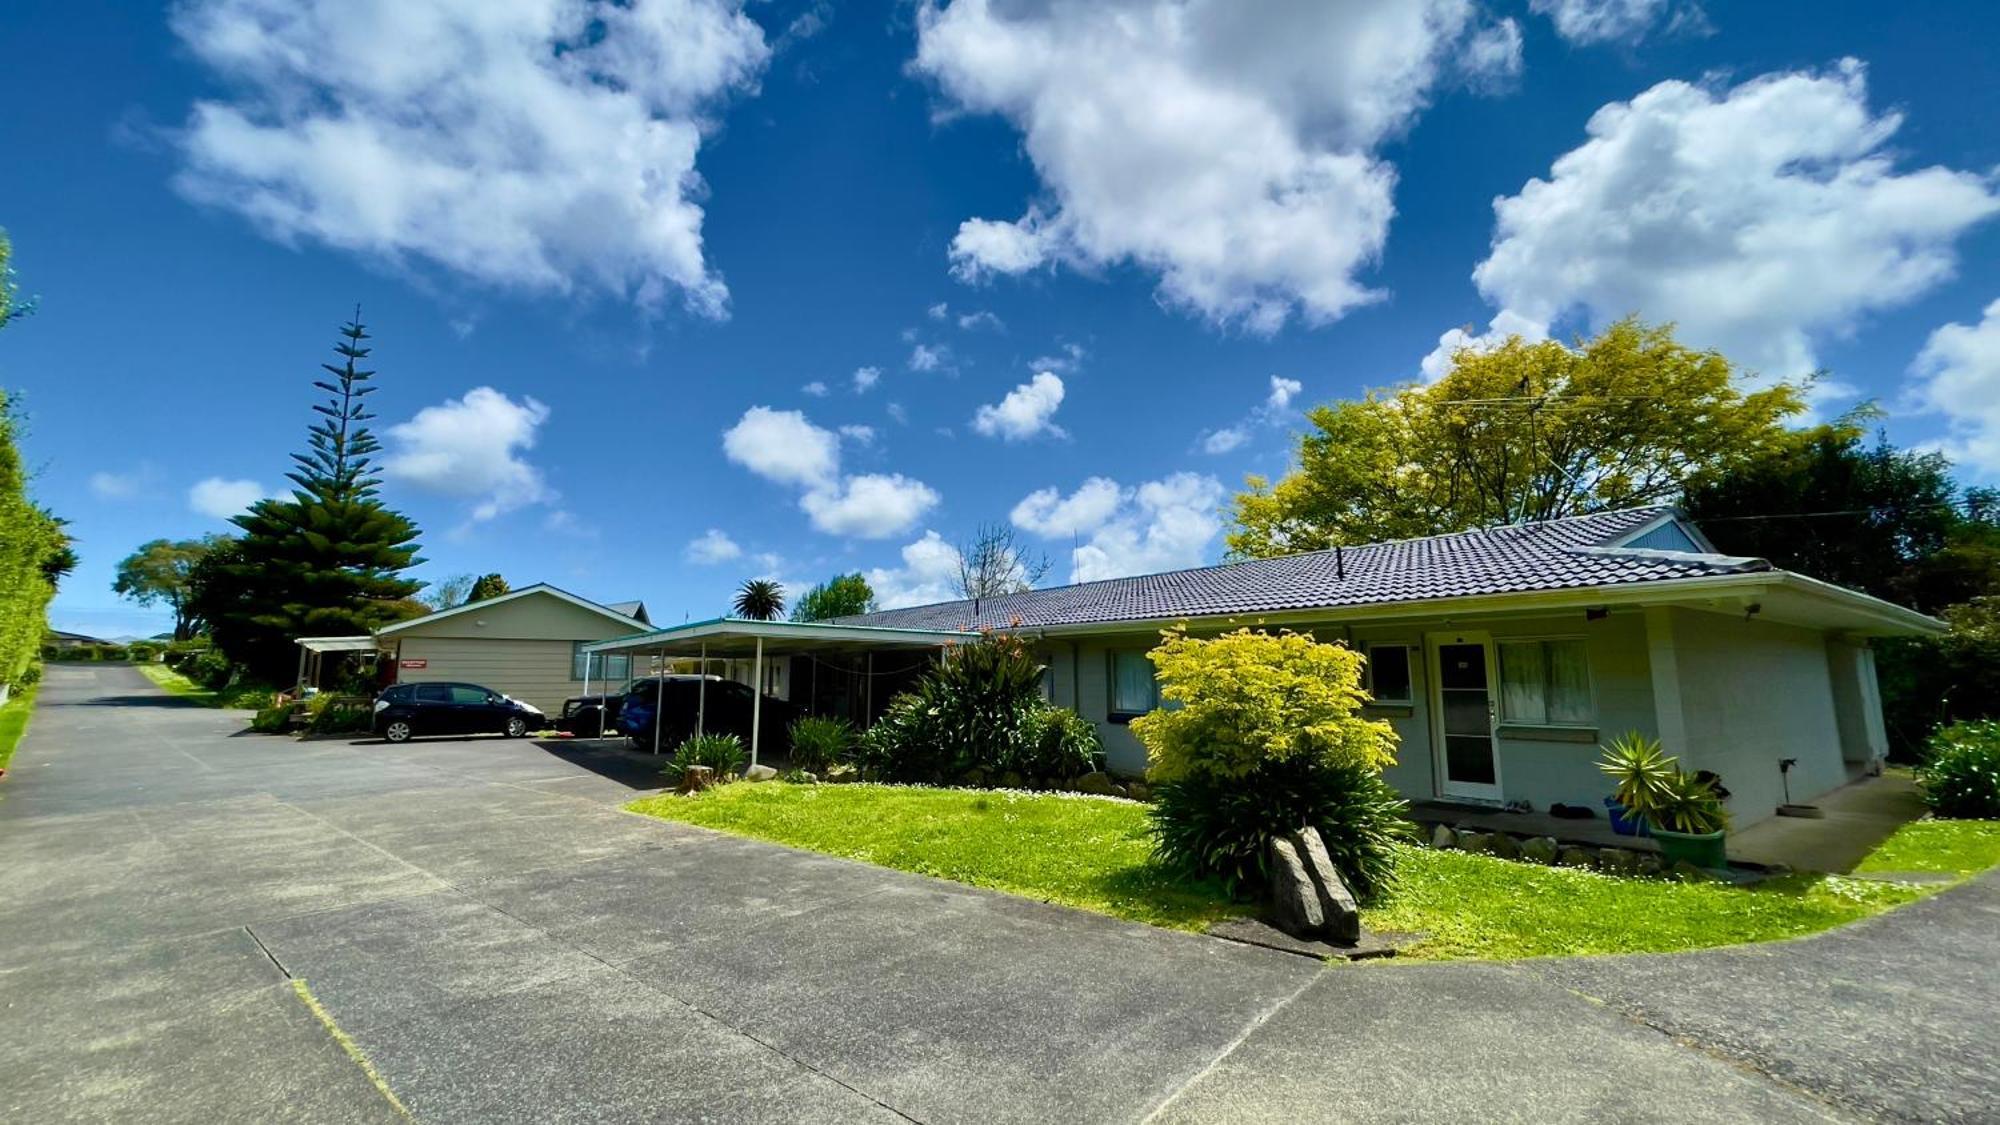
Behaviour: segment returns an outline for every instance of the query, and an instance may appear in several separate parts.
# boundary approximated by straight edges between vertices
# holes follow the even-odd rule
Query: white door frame
[[[1435,788],[1441,797],[1501,803],[1503,799],[1501,764],[1497,734],[1498,684],[1497,652],[1491,634],[1481,630],[1451,630],[1426,633],[1425,637],[1433,760]],[[1451,781],[1448,770],[1441,662],[1441,648],[1448,644],[1478,644],[1484,648],[1488,719],[1488,742],[1492,754],[1494,781],[1491,785]]]

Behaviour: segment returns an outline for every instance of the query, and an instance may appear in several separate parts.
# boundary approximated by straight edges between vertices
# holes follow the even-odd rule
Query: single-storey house
[[[841,625],[936,631],[1002,630],[1033,637],[1047,665],[1046,694],[1097,722],[1114,771],[1141,773],[1147,756],[1126,725],[1160,703],[1148,653],[1163,629],[1183,624],[1200,635],[1242,627],[1295,630],[1355,647],[1366,654],[1373,715],[1388,720],[1401,739],[1400,759],[1386,775],[1409,798],[1500,805],[1600,804],[1611,788],[1596,767],[1600,745],[1630,730],[1658,738],[1685,768],[1719,774],[1738,827],[1769,817],[1783,801],[1807,802],[1879,766],[1887,750],[1870,639],[1941,632],[1942,623],[1902,606],[1774,567],[1762,559],[1719,555],[1696,527],[1671,508],[1645,507],[1448,535],[1343,548],[900,609],[842,619]]]
[[[377,631],[376,640],[394,673],[390,682],[470,682],[502,692],[555,716],[566,698],[612,688],[621,690],[630,679],[650,670],[632,667],[630,655],[594,656],[583,651],[586,644],[650,629],[643,603],[598,604],[543,582],[499,595],[386,626]]]

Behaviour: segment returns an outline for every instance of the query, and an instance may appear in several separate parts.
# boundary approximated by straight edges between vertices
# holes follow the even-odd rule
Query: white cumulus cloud
[[[959,573],[960,553],[934,530],[926,530],[920,538],[904,546],[900,553],[902,566],[890,568],[872,568],[866,572],[866,578],[882,609],[891,609],[954,600],[960,597]]]
[[[1947,453],[1988,478],[2000,476],[2000,299],[1987,306],[1978,324],[1946,324],[1933,332],[1911,369],[1917,380],[1911,394],[1919,408],[1941,412],[1949,422],[1950,436],[1942,445]]]
[[[603,290],[654,307],[677,291],[692,310],[714,317],[726,314],[727,288],[704,259],[698,150],[730,94],[753,89],[769,54],[761,29],[734,0],[189,0],[176,6],[172,27],[189,50],[232,87],[230,98],[196,102],[178,139],[185,162],[175,184],[190,199],[241,213],[267,234],[288,244],[308,240],[391,262],[421,260],[487,284],[541,291]]]
[[[1052,421],[1065,395],[1065,387],[1060,377],[1051,372],[1044,371],[1037,374],[1027,383],[1016,386],[999,403],[982,405],[975,412],[972,425],[979,434],[1011,441],[1024,440],[1044,433],[1058,437],[1065,436],[1063,430]]]
[[[828,534],[866,538],[882,538],[908,530],[941,501],[940,494],[923,482],[897,474],[841,475],[840,446],[842,437],[866,445],[876,437],[872,427],[852,424],[833,431],[814,424],[803,413],[752,406],[722,438],[728,459],[773,482],[799,488],[799,505],[815,528]]]
[[[1870,113],[1863,65],[1848,59],[1828,72],[1777,72],[1725,90],[1669,80],[1592,115],[1585,143],[1557,159],[1548,178],[1530,180],[1517,195],[1498,199],[1492,252],[1473,272],[1479,290],[1498,311],[1489,333],[1449,332],[1425,364],[1428,375],[1442,369],[1453,346],[1487,344],[1511,331],[1540,339],[1562,318],[1581,315],[1593,329],[1628,313],[1677,324],[1685,342],[1719,350],[1767,379],[1800,377],[1816,369],[1815,339],[1851,332],[1866,314],[1906,303],[1954,275],[1956,239],[1968,228],[2000,211],[2000,198],[1990,177],[1938,167],[1899,172],[1889,142],[1903,123],[1900,113]]]
[[[521,455],[535,445],[538,428],[549,418],[549,408],[530,396],[516,402],[492,387],[476,387],[458,399],[423,408],[409,420],[388,428],[389,452],[383,462],[384,476],[436,494],[473,500],[472,519],[480,522],[523,506],[555,499],[540,470]]]
[[[803,385],[801,389],[803,393],[815,397],[825,397],[830,393],[827,384],[822,381],[815,380]]]
[[[1270,388],[1265,405],[1267,410],[1273,412],[1281,412],[1289,409],[1294,399],[1304,389],[1301,381],[1272,375],[1269,381]]]
[[[188,490],[188,505],[193,512],[218,520],[226,520],[241,513],[255,503],[268,495],[262,486],[254,480],[211,477],[199,481]]]
[[[1231,426],[1208,432],[1199,440],[1203,452],[1214,455],[1221,455],[1234,451],[1249,442],[1249,433],[1242,426]]]
[[[880,380],[881,372],[879,368],[874,366],[863,366],[855,370],[852,377],[854,393],[863,394],[874,388]]]
[[[733,538],[720,529],[710,528],[687,544],[684,550],[684,556],[688,562],[703,565],[710,565],[736,559],[742,556],[743,550]]]
[[[836,485],[806,492],[800,502],[815,528],[828,534],[866,538],[882,538],[902,532],[914,525],[941,500],[939,494],[923,482],[896,474],[864,474],[845,478]]]
[[[1018,219],[968,218],[949,248],[953,272],[966,282],[1066,263],[1084,269],[1131,263],[1158,275],[1161,299],[1212,321],[1272,332],[1293,315],[1325,322],[1380,296],[1356,278],[1380,255],[1392,214],[1395,171],[1375,150],[1408,126],[1449,77],[1480,81],[1518,71],[1518,28],[1482,21],[1473,0],[1370,0],[1287,6],[1281,13],[1235,0],[1055,0],[1031,5],[959,0],[943,8],[927,0],[919,7],[916,70],[931,77],[954,109],[1002,116],[1019,129],[1044,191]]]
[[[839,468],[838,436],[810,422],[801,411],[777,411],[763,406],[752,406],[722,438],[726,458],[767,479],[782,484],[821,486],[833,480]]]
[[[1561,38],[1577,44],[1586,45],[1616,42],[1634,43],[1642,39],[1658,25],[1664,23],[1669,31],[1706,31],[1707,22],[1701,8],[1691,0],[1529,0],[1530,11],[1549,17]]]
[[[92,493],[101,499],[112,500],[130,499],[138,493],[142,485],[143,472],[129,472],[123,473],[101,470],[92,473],[88,479],[88,485]]]
[[[1183,568],[1201,564],[1222,525],[1220,510],[1225,494],[1223,486],[1212,476],[1182,472],[1138,486],[1128,507],[1094,531],[1087,542],[1072,551],[1072,581],[1080,582]]]
[[[1010,512],[1011,522],[1023,529],[1049,538],[1064,538],[1096,530],[1114,515],[1125,498],[1123,489],[1113,480],[1103,477],[1091,477],[1066,498],[1053,486],[1038,490],[1023,498]]]

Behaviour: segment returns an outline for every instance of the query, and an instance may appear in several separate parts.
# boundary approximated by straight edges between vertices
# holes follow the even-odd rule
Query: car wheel
[[[406,742],[412,735],[411,725],[405,720],[396,720],[388,723],[384,730],[384,736],[389,742],[396,743]]]
[[[525,721],[517,716],[508,718],[505,725],[505,736],[509,738],[520,738],[526,734],[527,728]]]

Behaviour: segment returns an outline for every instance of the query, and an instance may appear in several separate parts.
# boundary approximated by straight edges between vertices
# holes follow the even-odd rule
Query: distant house
[[[1147,758],[1126,724],[1160,703],[1149,651],[1162,629],[1183,623],[1199,634],[1243,627],[1296,630],[1356,647],[1367,655],[1372,715],[1388,720],[1401,738],[1400,760],[1386,775],[1407,797],[1465,802],[1598,805],[1610,787],[1595,766],[1599,744],[1631,729],[1656,737],[1689,768],[1720,774],[1739,827],[1770,816],[1781,802],[1788,760],[1791,799],[1806,802],[1878,766],[1886,750],[1870,639],[1941,632],[1942,623],[1909,609],[1774,567],[1762,559],[1720,556],[1695,527],[1671,509],[1655,507],[1073,585],[975,601],[955,601],[845,618],[840,625],[922,630],[992,629],[1032,636],[1048,666],[1045,693],[1097,722],[1114,770],[1139,774]]]
[[[69,649],[90,646],[103,646],[115,643],[109,640],[88,635],[51,629],[44,633],[44,644],[61,649]]]
[[[620,689],[635,674],[626,655],[586,658],[582,645],[650,628],[643,604],[635,601],[603,606],[548,584],[537,584],[378,629],[376,639],[394,670],[393,682],[467,682],[504,692],[555,716],[565,698],[582,694],[587,679],[592,691],[602,691],[607,683]]]

